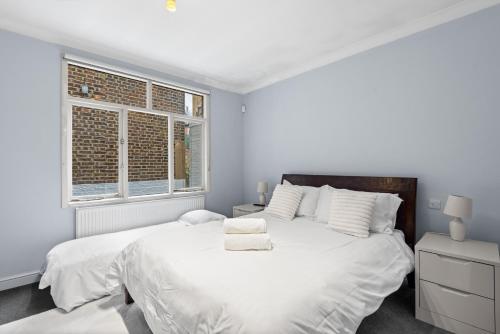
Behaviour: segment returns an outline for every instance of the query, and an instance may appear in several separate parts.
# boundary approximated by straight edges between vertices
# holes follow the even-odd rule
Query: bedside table
[[[265,207],[257,206],[253,204],[244,204],[242,205],[234,206],[233,209],[233,217],[237,217],[254,213],[258,212],[263,211]]]
[[[467,334],[500,334],[500,261],[498,244],[472,240],[466,240],[462,242],[452,240],[448,235],[427,232],[415,247],[415,283],[416,318],[423,321],[454,333]]]

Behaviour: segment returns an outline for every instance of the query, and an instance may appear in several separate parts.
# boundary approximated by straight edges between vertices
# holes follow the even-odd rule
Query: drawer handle
[[[469,297],[470,295],[470,294],[460,291],[446,287],[440,286],[440,287],[443,291],[464,297]]]
[[[462,260],[455,258],[442,255],[436,254],[435,254],[437,257],[444,261],[454,263],[463,265],[467,265],[470,264],[470,261]]]

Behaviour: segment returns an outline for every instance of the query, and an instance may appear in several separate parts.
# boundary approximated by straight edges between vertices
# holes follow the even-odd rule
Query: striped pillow
[[[329,219],[328,223],[330,227],[339,232],[359,237],[369,237],[369,228],[372,220],[376,197],[376,194],[361,192],[345,191],[339,190],[333,192],[331,202]]]
[[[281,185],[277,185],[274,191],[269,206],[264,210],[268,213],[290,220],[294,217],[297,210],[300,204],[301,199],[302,195],[302,190],[299,186]]]

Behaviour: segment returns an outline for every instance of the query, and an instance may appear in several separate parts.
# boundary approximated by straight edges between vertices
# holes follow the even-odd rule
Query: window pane
[[[203,96],[187,93],[183,91],[174,89],[171,88],[153,84],[152,89],[152,101],[153,109],[158,110],[165,111],[202,118],[204,115],[203,100]]]
[[[181,191],[194,190],[188,188],[195,188],[196,191],[202,188],[203,165],[202,152],[202,136],[203,138],[202,124],[191,122],[179,121],[175,121],[174,126],[174,156],[175,174],[174,191]]]
[[[128,180],[129,196],[135,196],[168,193],[168,118],[165,116],[130,111],[128,114]]]
[[[76,106],[72,107],[72,174],[73,196],[84,196],[118,194],[119,136],[119,113],[110,111]]]
[[[146,82],[83,67],[70,64],[68,64],[68,94],[72,96],[91,99],[137,107],[146,108],[146,89],[147,85]]]

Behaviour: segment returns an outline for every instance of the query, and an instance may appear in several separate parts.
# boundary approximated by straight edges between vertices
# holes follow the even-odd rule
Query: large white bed
[[[366,238],[359,238],[340,233],[306,218],[296,218],[291,221],[284,221],[265,213],[254,214],[266,219],[273,244],[273,251],[251,252],[229,252],[224,250],[223,243],[222,222],[211,222],[191,227],[189,233],[181,229],[161,229],[130,244],[116,260],[108,277],[109,288],[119,293],[123,283],[143,312],[150,327],[155,334],[166,333],[354,333],[363,318],[377,310],[384,298],[400,287],[406,275],[413,270],[413,253],[405,243],[403,234],[397,230],[393,234],[375,233]]]

